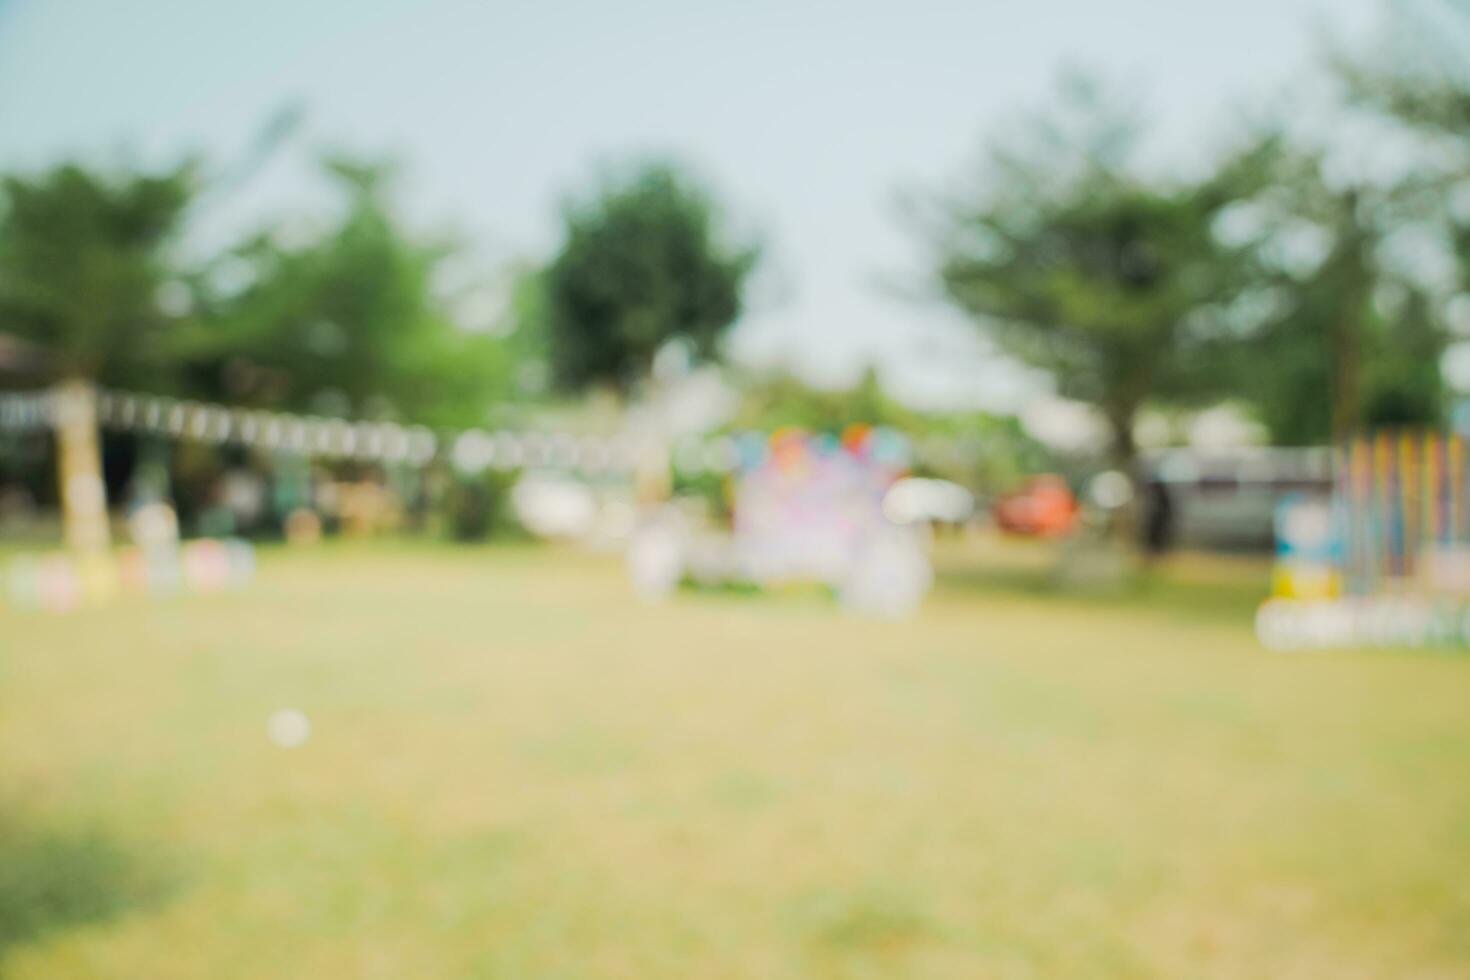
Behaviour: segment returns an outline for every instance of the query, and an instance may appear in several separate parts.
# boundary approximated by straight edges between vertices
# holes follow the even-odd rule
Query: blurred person
[[[1171,494],[1163,480],[1155,478],[1147,482],[1142,503],[1141,542],[1146,560],[1152,561],[1161,557],[1172,547],[1174,534],[1174,508]]]
[[[220,493],[220,502],[230,513],[231,523],[236,533],[247,533],[255,529],[265,512],[268,494],[268,489],[265,479],[254,470],[243,467],[235,467],[226,472],[221,482]]]

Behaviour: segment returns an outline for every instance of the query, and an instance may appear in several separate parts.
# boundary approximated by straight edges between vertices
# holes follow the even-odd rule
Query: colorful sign
[[[803,579],[838,583],[846,576],[871,536],[887,524],[881,509],[885,492],[906,470],[909,458],[906,440],[891,430],[852,425],[839,436],[790,428],[778,430],[761,444],[745,436],[741,442],[741,464],[736,480],[733,527],[739,563],[751,580],[764,584]]]
[[[1276,544],[1276,560],[1272,575],[1272,595],[1282,598],[1325,599],[1336,597],[1341,591],[1341,536],[1331,500],[1291,493],[1278,502],[1274,517]]]

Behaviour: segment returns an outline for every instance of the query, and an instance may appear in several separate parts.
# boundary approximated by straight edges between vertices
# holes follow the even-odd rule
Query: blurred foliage
[[[1439,366],[1455,336],[1450,311],[1470,290],[1470,83],[1448,24],[1470,20],[1445,5],[1403,0],[1392,26],[1417,42],[1339,56],[1332,66],[1345,96],[1331,111],[1392,133],[1405,151],[1395,169],[1359,167],[1330,138],[1311,144],[1303,127],[1265,126],[1188,178],[1141,165],[1145,127],[1130,103],[1083,74],[1066,76],[1051,106],[991,143],[980,165],[953,189],[924,195],[914,208],[937,290],[1010,356],[1050,373],[1060,394],[1093,404],[1109,423],[1116,461],[1132,463],[1134,422],[1143,408],[1191,407],[1228,397],[1253,409],[1278,444],[1318,444],[1365,425],[1442,423],[1452,395]],[[658,351],[678,340],[698,359],[717,358],[760,251],[734,238],[712,194],[674,164],[652,161],[611,172],[564,207],[564,241],[545,264],[528,262],[449,288],[469,254],[458,242],[411,228],[395,206],[391,167],[345,156],[323,161],[336,206],[325,222],[278,221],[211,255],[188,256],[182,244],[202,200],[242,183],[296,127],[300,113],[288,109],[265,126],[240,164],[205,180],[196,162],[150,171],[69,164],[0,180],[0,329],[42,360],[41,378],[77,375],[108,385],[263,408],[454,427],[537,424],[574,408],[558,397],[604,392],[578,404],[603,417],[648,377]],[[873,370],[848,389],[815,388],[789,375],[746,375],[736,427],[768,431],[787,424],[834,432],[855,421],[975,442],[978,451],[928,468],[978,486],[998,486],[1055,463],[1011,420],[981,413],[923,414],[888,397]]]
[[[197,190],[196,169],[191,163],[154,174],[100,172],[68,163],[35,175],[5,177],[0,189],[0,321],[5,331],[42,349],[51,376],[77,376],[122,386],[166,387],[172,375],[170,331],[185,310],[169,303],[188,292],[177,278],[174,252],[190,202]]]
[[[996,141],[982,170],[980,188],[928,201],[928,228],[939,286],[944,294],[1007,353],[1054,376],[1060,394],[1096,405],[1109,424],[1115,461],[1129,468],[1137,452],[1132,433],[1139,409],[1151,401],[1200,402],[1222,392],[1221,380],[1211,369],[1213,310],[1227,302],[1246,285],[1244,258],[1214,235],[1214,221],[1235,196],[1235,182],[1247,169],[1231,161],[1199,181],[1148,179],[1134,165],[1141,128],[1129,108],[1087,78],[1067,78],[1055,108],[1030,120],[1017,136]]]
[[[816,387],[788,370],[749,376],[741,384],[742,400],[732,424],[734,428],[770,431],[789,425],[815,431],[839,432],[852,423],[890,426],[908,431],[920,428],[924,416],[886,395],[876,368],[868,367],[853,387]]]
[[[1464,73],[1464,43],[1470,18],[1445,4],[1395,3],[1382,42],[1363,52],[1337,54],[1332,67],[1346,91],[1343,119],[1376,124],[1379,141],[1394,141],[1405,160],[1385,174],[1345,165],[1329,150],[1295,145],[1279,132],[1261,136],[1265,169],[1258,193],[1241,203],[1258,221],[1253,323],[1245,326],[1254,346],[1235,351],[1232,374],[1279,444],[1314,444],[1377,425],[1443,424],[1450,394],[1439,364],[1452,337],[1447,309],[1454,296],[1470,287],[1470,226],[1453,203],[1470,179],[1470,86]],[[1433,274],[1439,256],[1456,270],[1449,282]],[[1391,43],[1394,38],[1413,38],[1410,46]]]
[[[517,538],[525,533],[515,518],[510,499],[511,491],[520,476],[520,471],[485,470],[477,475],[456,475],[447,486],[445,506],[448,534],[453,541],[474,542],[495,538]]]
[[[920,440],[943,448],[932,450],[921,449],[920,463],[914,468],[917,476],[933,476],[958,482],[986,494],[996,494],[1016,489],[1031,475],[1044,472],[1067,472],[1068,464],[1024,430],[1020,420],[1013,416],[973,411],[933,417],[920,433]]]
[[[1410,133],[1411,163],[1387,174],[1355,168],[1330,146],[1312,144],[1282,128],[1265,126],[1191,182],[1144,175],[1133,163],[1142,128],[1127,106],[1086,78],[1069,77],[1054,108],[1029,120],[1025,130],[993,145],[978,188],[930,200],[926,217],[940,289],[1007,353],[1052,374],[1060,393],[1098,406],[1111,427],[1116,458],[1125,463],[1133,457],[1132,431],[1139,407],[1197,404],[1230,395],[1254,409],[1277,444],[1319,444],[1376,425],[1443,424],[1450,395],[1439,364],[1452,337],[1448,305],[1470,285],[1470,226],[1449,203],[1470,176],[1470,89],[1461,73],[1420,61],[1377,57],[1337,64],[1351,99],[1337,109],[1347,119],[1366,113]],[[1459,270],[1450,282],[1433,272],[1443,257]]]
[[[717,523],[727,523],[733,516],[733,479],[728,475],[714,472],[704,467],[691,471],[680,468],[676,463],[671,470],[671,494],[677,498],[694,498],[703,502],[708,518]]]
[[[482,423],[491,403],[509,391],[512,369],[511,356],[498,336],[459,329],[435,288],[435,273],[454,250],[446,243],[418,240],[396,220],[388,198],[389,171],[378,165],[333,158],[326,166],[346,205],[337,223],[304,243],[286,243],[271,229],[258,234],[216,263],[215,274],[203,280],[204,308],[186,344],[192,384],[200,397],[270,408],[369,418],[399,418],[423,424],[465,425]]]
[[[82,376],[110,385],[257,407],[449,425],[481,424],[491,404],[506,397],[515,383],[516,351],[507,339],[485,330],[469,331],[456,324],[437,276],[456,250],[450,243],[417,236],[396,217],[389,193],[391,172],[379,164],[332,157],[324,166],[342,201],[339,219],[307,236],[273,225],[204,262],[185,262],[177,247],[201,183],[193,163],[157,173],[109,173],[69,163],[35,176],[5,178],[0,216],[0,320],[6,332],[42,350],[50,376]]]
[[[565,241],[544,272],[544,309],[553,380],[568,391],[604,384],[627,393],[647,376],[658,349],[676,338],[687,342],[696,356],[710,359],[718,354],[721,337],[741,314],[743,286],[758,257],[755,247],[727,242],[710,194],[669,164],[649,164],[623,176],[606,179],[590,197],[572,201],[565,210]]]
[[[518,403],[543,399],[551,393],[550,359],[551,355],[548,321],[546,275],[540,267],[519,265],[513,272],[509,301],[509,321],[504,343],[505,353],[513,366],[515,399]]]
[[[1262,137],[1255,159],[1261,170],[1255,194],[1241,197],[1231,208],[1248,231],[1242,238],[1254,261],[1251,284],[1230,312],[1238,344],[1226,352],[1221,368],[1240,394],[1255,405],[1277,444],[1319,444],[1369,425],[1436,424],[1442,421],[1445,387],[1438,364],[1448,338],[1439,300],[1394,254],[1396,232],[1419,219],[1419,191],[1412,183],[1345,183],[1328,180],[1323,155],[1294,148],[1275,134]]]

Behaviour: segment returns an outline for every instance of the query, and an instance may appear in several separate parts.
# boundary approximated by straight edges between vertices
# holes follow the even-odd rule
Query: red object
[[[1067,534],[1074,526],[1078,517],[1078,504],[1065,482],[1058,475],[1046,474],[1034,478],[1020,491],[1000,497],[993,507],[993,516],[999,528],[1010,533],[1030,536],[1051,537]]]

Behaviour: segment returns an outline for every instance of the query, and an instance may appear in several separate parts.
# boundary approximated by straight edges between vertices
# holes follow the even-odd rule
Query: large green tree
[[[174,252],[196,184],[196,170],[188,165],[155,173],[107,173],[68,163],[35,175],[6,177],[0,187],[0,330],[39,347],[52,375],[84,378],[103,383],[156,389],[169,387],[172,379],[171,335],[188,309],[188,290],[177,278]]]
[[[716,356],[722,336],[742,312],[742,289],[758,255],[754,247],[734,244],[727,238],[711,196],[687,176],[667,164],[651,164],[605,182],[591,196],[573,201],[565,210],[565,239],[543,275],[544,303],[553,379],[565,390],[605,384],[625,392],[646,378],[657,350],[673,339],[686,341],[698,357]]]
[[[1242,284],[1242,258],[1215,235],[1216,218],[1234,198],[1235,165],[1199,181],[1142,176],[1133,166],[1140,131],[1130,114],[1088,82],[1068,83],[1057,109],[1033,121],[1020,136],[994,144],[976,189],[941,199],[933,228],[937,280],[944,296],[971,318],[1005,352],[1052,375],[1061,394],[1095,405],[1107,423],[1115,465],[1131,473],[1136,465],[1135,423],[1141,409],[1150,402],[1196,401],[1218,392],[1210,355],[1215,342],[1213,311],[1232,300]]]

